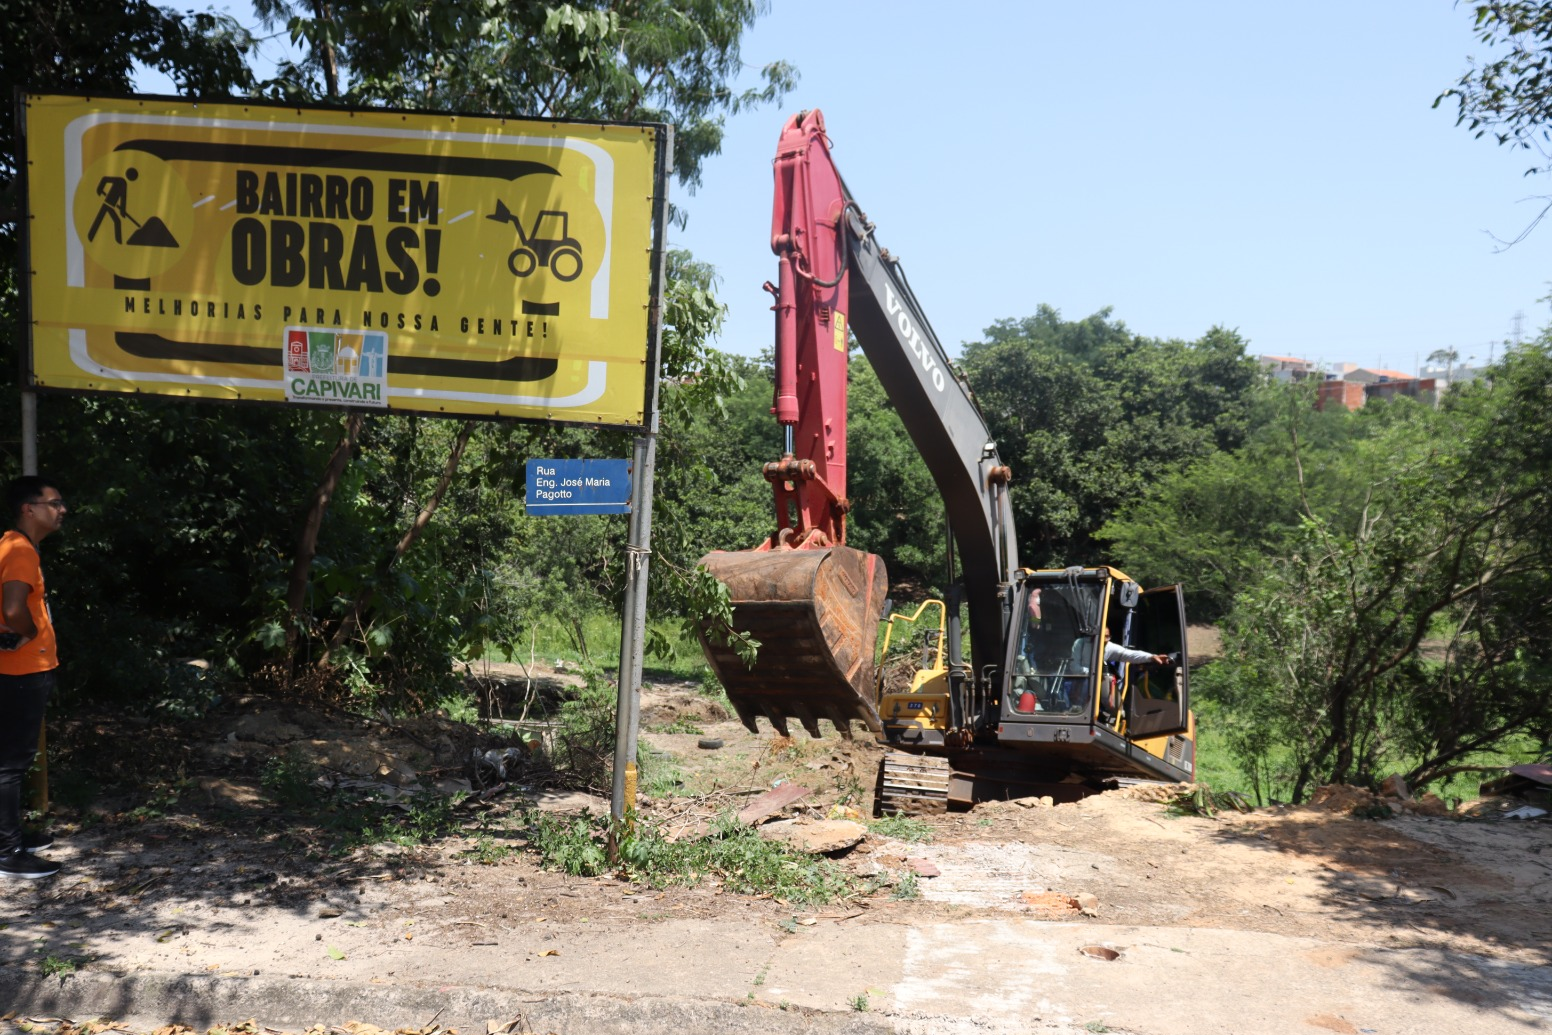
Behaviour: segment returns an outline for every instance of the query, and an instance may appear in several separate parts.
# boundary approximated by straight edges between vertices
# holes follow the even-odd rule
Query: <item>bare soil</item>
[[[592,919],[647,923],[685,917],[747,918],[750,923],[790,923],[799,909],[770,896],[734,895],[710,881],[654,891],[609,878],[581,879],[543,870],[524,844],[521,809],[606,813],[606,797],[549,786],[527,769],[482,802],[477,794],[460,805],[456,832],[421,845],[353,846],[325,814],[280,804],[262,779],[271,758],[298,758],[333,782],[409,810],[411,785],[479,792],[468,767],[471,754],[544,739],[542,729],[480,728],[435,718],[393,724],[244,697],[197,723],[129,727],[103,719],[64,724],[55,731],[61,876],[11,893],[0,913],[58,918],[57,937],[4,964],[34,966],[46,955],[93,955],[113,932],[178,931],[192,916],[272,905],[299,925],[347,904],[387,946],[407,937],[478,946],[488,922]],[[1170,810],[1174,790],[1136,786],[1056,807],[1033,800],[984,804],[968,813],[925,818],[931,840],[912,843],[874,834],[836,859],[857,874],[915,875],[919,898],[897,898],[886,889],[818,911],[908,925],[972,916],[1024,915],[1093,923],[1222,928],[1391,947],[1440,947],[1532,964],[1552,963],[1545,927],[1552,890],[1552,824],[1546,822],[1411,814],[1375,821],[1351,813],[1373,800],[1365,794],[1336,794],[1320,806],[1276,807],[1204,817]],[[643,771],[642,815],[671,834],[684,834],[784,782],[796,782],[812,791],[777,817],[866,818],[882,748],[863,738],[752,735],[693,686],[661,683],[645,693],[641,739],[658,761]],[[80,805],[68,804],[84,775],[131,771],[137,778]],[[545,692],[564,693],[567,674],[544,671]]]

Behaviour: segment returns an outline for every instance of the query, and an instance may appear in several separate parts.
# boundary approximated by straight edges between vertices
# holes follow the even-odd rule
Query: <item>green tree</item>
[[[1499,56],[1477,63],[1433,101],[1434,108],[1453,100],[1457,113],[1456,125],[1463,125],[1479,139],[1490,133],[1499,145],[1536,153],[1526,172],[1527,176],[1548,172],[1548,142],[1552,140],[1552,20],[1552,4],[1544,0],[1497,0],[1470,4],[1474,16],[1473,35],[1478,42]],[[1552,209],[1550,202],[1511,243],[1524,239]]]
[[[1225,657],[1205,671],[1198,686],[1228,714],[1231,739],[1247,770],[1261,774],[1279,751],[1289,756],[1288,787],[1297,800],[1316,782],[1377,783],[1387,770],[1398,767],[1417,786],[1460,772],[1471,753],[1499,749],[1511,737],[1529,735],[1545,742],[1552,724],[1546,667],[1552,620],[1543,604],[1552,584],[1546,564],[1551,465],[1544,389],[1552,378],[1552,353],[1545,341],[1511,354],[1486,383],[1465,387],[1439,411],[1402,399],[1349,419],[1364,429],[1326,450],[1306,448],[1292,419],[1286,424],[1298,521],[1261,559],[1262,572],[1240,587],[1225,625]],[[1321,496],[1314,491],[1321,481],[1347,489]],[[1255,462],[1242,453],[1243,471]]]
[[[1196,459],[1240,444],[1249,425],[1251,391],[1261,377],[1238,334],[1215,327],[1196,342],[1152,339],[1134,334],[1105,310],[1079,321],[1064,321],[1056,310],[1043,305],[1032,318],[1000,321],[986,331],[986,340],[966,345],[962,363],[1002,454],[1014,473],[1013,501],[1023,563],[1062,566],[1103,560],[1093,533],[1124,503],[1141,495],[1147,487]]]
[[[571,3],[534,3],[521,0],[385,0],[375,3],[317,4],[291,0],[258,0],[254,7],[269,26],[285,25],[306,56],[296,63],[283,63],[263,89],[293,101],[338,93],[344,103],[532,116],[669,122],[676,126],[675,170],[681,184],[692,190],[700,183],[704,159],[721,151],[725,115],[779,101],[796,83],[796,71],[783,61],[763,67],[760,85],[739,91],[732,85],[742,72],[741,36],[770,6],[763,0],[665,0],[627,4],[588,0]]]
[[[1170,472],[1124,503],[1095,534],[1110,543],[1110,555],[1125,571],[1147,583],[1183,582],[1192,621],[1213,622],[1228,614],[1236,595],[1261,577],[1267,558],[1283,554],[1302,524],[1305,499],[1323,514],[1347,521],[1366,494],[1369,473],[1351,460],[1354,442],[1381,427],[1389,411],[1381,406],[1351,414],[1344,409],[1317,411],[1312,384],[1270,385],[1255,391],[1248,421],[1252,429],[1238,450],[1212,452],[1188,466]]]
[[[1525,150],[1534,150],[1544,156],[1552,110],[1552,4],[1542,0],[1504,0],[1470,4],[1474,18],[1473,37],[1486,48],[1507,51],[1492,60],[1476,63],[1433,102],[1435,107],[1451,99],[1457,106],[1457,125],[1465,125],[1477,139],[1491,133],[1498,144]],[[1546,167],[1538,163],[1527,170],[1527,174],[1545,171]]]

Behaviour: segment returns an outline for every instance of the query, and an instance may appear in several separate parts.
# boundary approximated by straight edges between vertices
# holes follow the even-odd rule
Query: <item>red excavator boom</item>
[[[887,582],[881,559],[846,546],[846,427],[849,293],[845,217],[850,202],[831,158],[822,116],[817,111],[796,115],[786,122],[777,148],[771,246],[777,257],[777,281],[764,287],[775,296],[775,390],[772,410],[784,435],[782,458],[763,466],[774,493],[775,531],[752,551],[710,553],[702,562],[729,588],[737,629],[761,641],[760,660],[752,670],[713,633],[702,633],[707,655],[744,723],[753,731],[757,715],[764,715],[784,734],[788,717],[797,717],[811,734],[818,735],[817,719],[828,718],[847,735],[854,718],[878,733],[882,727],[872,699],[873,653]]]
[[[832,161],[821,115],[816,111],[790,118],[783,129],[774,164],[775,188],[770,246],[778,259],[777,283],[764,285],[775,297],[775,397],[772,411],[786,436],[783,460],[764,468],[775,489],[778,544],[831,546],[845,543],[848,273],[842,220],[848,201]]]

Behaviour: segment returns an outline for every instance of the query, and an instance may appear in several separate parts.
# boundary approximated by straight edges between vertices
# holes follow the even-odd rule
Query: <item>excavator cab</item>
[[[1190,780],[1194,769],[1194,720],[1189,709],[1186,622],[1180,586],[1170,586],[1144,591],[1134,580],[1114,568],[1099,567],[1027,572],[1020,586],[1014,633],[1009,642],[1008,684],[998,709],[997,742],[1002,745],[1041,748],[1047,757],[1064,757],[1073,770],[1093,775]]]

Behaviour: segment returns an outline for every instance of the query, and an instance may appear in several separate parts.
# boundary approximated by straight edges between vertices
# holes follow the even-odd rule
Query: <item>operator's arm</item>
[[[1122,646],[1112,641],[1107,641],[1105,645],[1105,663],[1144,663],[1151,662],[1159,664],[1167,664],[1168,656],[1161,654],[1154,654]]]
[[[20,634],[25,639],[30,639],[38,633],[27,605],[27,599],[31,589],[28,583],[20,581],[6,581],[0,591],[0,615],[3,615],[4,624],[14,633]]]

